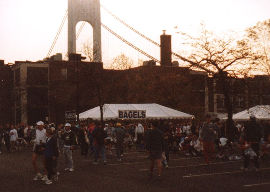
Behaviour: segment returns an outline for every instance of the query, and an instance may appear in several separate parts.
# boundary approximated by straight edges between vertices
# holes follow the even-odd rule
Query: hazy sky
[[[177,35],[174,28],[176,25],[181,30],[187,32],[195,32],[200,27],[200,23],[204,22],[206,27],[216,32],[221,32],[229,30],[239,31],[243,30],[247,27],[255,24],[259,21],[265,20],[270,18],[270,0],[165,0],[101,0],[101,3],[128,23],[154,40],[159,41],[159,36],[165,28],[173,37],[173,45],[177,48]],[[44,58],[47,54],[67,8],[67,4],[68,0],[0,0],[0,59],[6,60],[6,63],[18,60],[29,60],[36,61]],[[105,63],[122,52],[134,58],[147,59],[122,43],[103,29],[102,35],[103,49],[103,59]],[[150,54],[159,58],[159,50],[129,31],[110,17],[106,12],[102,11],[102,22],[133,43],[150,53]],[[67,49],[67,23],[54,49],[53,53],[60,52],[65,53]],[[85,28],[77,42],[77,51],[81,51],[82,43],[86,41],[91,41],[92,34],[90,25]]]

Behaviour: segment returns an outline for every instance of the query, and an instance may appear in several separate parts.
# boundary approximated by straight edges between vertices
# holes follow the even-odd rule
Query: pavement
[[[156,171],[152,178],[149,177],[149,161],[147,158],[147,153],[132,151],[126,152],[122,162],[118,162],[115,156],[108,155],[108,159],[107,166],[100,162],[98,165],[93,165],[91,157],[82,157],[79,150],[74,152],[74,158],[75,172],[64,172],[64,160],[61,154],[58,162],[58,171],[60,172],[59,181],[55,182],[51,185],[46,185],[39,181],[33,181],[34,174],[31,162],[31,149],[25,149],[22,151],[10,153],[3,153],[0,157],[0,192],[65,192],[87,192],[91,191],[104,192],[173,192],[214,191],[223,192],[228,191],[232,192],[247,191],[269,191],[270,185],[270,161],[261,161],[261,170],[257,172],[251,169],[245,172],[240,169],[243,161],[219,161],[215,160],[208,165],[205,164],[202,158],[194,157],[186,157],[181,154],[171,154],[168,169],[163,169],[162,177],[157,177]],[[40,168],[42,164],[40,160]]]

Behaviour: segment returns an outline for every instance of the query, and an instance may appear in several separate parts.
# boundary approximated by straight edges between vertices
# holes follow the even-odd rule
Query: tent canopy
[[[194,118],[194,116],[167,107],[157,104],[153,103],[155,104],[105,104],[103,107],[103,116],[104,120],[108,120],[121,119],[120,117],[119,119],[119,110],[122,111],[145,111],[146,114],[144,119],[190,119]],[[100,108],[99,106],[84,112],[80,114],[79,115],[80,120],[91,119],[96,120],[100,120]]]
[[[237,113],[233,115],[233,120],[240,121],[245,121],[250,119],[250,115],[254,115],[258,120],[270,120],[270,105],[257,105],[257,106],[250,108],[241,112]],[[226,118],[227,120],[227,117]]]

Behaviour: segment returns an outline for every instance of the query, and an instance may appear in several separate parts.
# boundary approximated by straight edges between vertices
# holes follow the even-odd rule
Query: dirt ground
[[[108,164],[93,165],[91,157],[86,158],[80,156],[80,150],[74,151],[74,157],[75,171],[71,173],[64,171],[64,162],[62,154],[59,158],[58,168],[60,173],[59,181],[48,186],[39,181],[32,181],[34,175],[31,163],[31,152],[29,148],[25,150],[8,154],[4,152],[0,157],[0,192],[51,192],[49,191],[58,192],[87,192],[91,191],[104,192],[164,192],[193,191],[234,191],[269,191],[270,185],[270,161],[263,161],[261,170],[257,172],[251,170],[246,172],[240,170],[242,161],[214,161],[209,165],[205,165],[202,158],[198,158],[186,157],[180,154],[172,154],[168,169],[163,169],[163,174],[159,179],[156,175],[151,179],[148,174],[149,161],[145,152],[130,151],[125,153],[123,162],[117,162],[115,156],[108,155]]]

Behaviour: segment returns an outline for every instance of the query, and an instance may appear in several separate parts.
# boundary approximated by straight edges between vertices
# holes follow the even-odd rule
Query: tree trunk
[[[101,117],[100,121],[101,119],[101,124],[103,128],[104,126],[104,120],[103,117],[104,119],[103,115],[104,117],[103,110],[103,105],[104,105],[103,101],[102,97],[103,99],[102,94],[102,92],[100,86],[98,86],[98,96],[100,111]]]
[[[231,89],[232,89],[229,80],[230,80],[227,73],[225,72],[219,72],[218,77],[222,85],[223,93],[224,94],[225,106],[227,112],[228,118],[226,122],[227,135],[226,135],[231,141],[234,139],[235,133],[235,128],[232,117],[233,117],[233,107],[231,97],[232,96]]]

